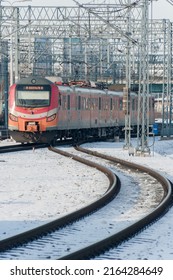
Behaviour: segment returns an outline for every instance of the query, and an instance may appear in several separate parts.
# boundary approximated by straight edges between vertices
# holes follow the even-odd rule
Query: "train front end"
[[[13,139],[17,142],[35,142],[50,143],[56,136],[57,125],[58,117],[58,87],[48,80],[43,78],[30,77],[20,80],[18,83],[11,86],[9,93],[9,100],[8,125],[10,133]]]

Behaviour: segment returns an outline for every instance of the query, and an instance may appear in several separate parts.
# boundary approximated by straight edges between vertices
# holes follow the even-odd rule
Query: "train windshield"
[[[38,91],[30,90],[17,90],[16,93],[16,106],[23,107],[45,107],[50,105],[50,91],[46,90],[40,90],[42,91],[36,90]]]

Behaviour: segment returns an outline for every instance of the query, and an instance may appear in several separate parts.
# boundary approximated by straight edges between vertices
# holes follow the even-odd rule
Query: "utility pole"
[[[137,146],[136,150],[138,154],[142,155],[146,154],[150,154],[150,149],[148,144],[149,128],[149,80],[148,59],[148,10],[149,0],[143,0],[141,4],[142,6],[142,10],[141,31],[140,56],[139,82],[138,103],[138,115],[137,136]]]
[[[10,50],[10,85],[14,84],[13,83],[18,81],[19,77],[19,8],[17,7],[13,7],[14,4],[18,2],[24,2],[33,1],[31,0],[17,0],[10,2],[12,1],[5,0],[1,0],[2,3],[2,1],[8,3],[11,9],[10,19],[11,29],[10,39],[11,43]],[[14,44],[15,42],[15,55],[14,55],[13,50]],[[13,54],[14,56],[14,57],[15,65],[13,65]],[[13,34],[15,36],[14,43],[13,40]],[[15,74],[15,81],[14,79],[13,70]],[[14,66],[16,67],[13,67]],[[13,69],[14,68],[16,69]]]
[[[9,87],[8,82],[8,43],[4,41],[3,42],[2,35],[2,0],[0,0],[0,62],[1,66],[0,81],[1,85],[0,94],[0,103],[1,101],[0,107],[1,113],[3,109],[3,105],[5,106],[4,111],[4,126],[6,130],[8,127],[8,85]],[[3,97],[4,94],[4,99]]]
[[[19,9],[20,8],[16,7],[14,9],[14,18],[16,31],[15,32],[15,63],[14,67],[15,73],[15,77],[14,81],[16,82],[18,81],[20,77],[19,76],[19,56],[20,58],[19,53]]]
[[[164,48],[163,75],[163,81],[162,102],[162,122],[161,137],[165,137],[164,136],[168,137],[171,135],[171,131],[172,111],[172,87],[171,83],[172,69],[172,24],[169,20],[165,20],[164,18],[163,22],[164,36]]]
[[[131,79],[131,44],[130,40],[127,39],[126,54],[126,85],[124,89],[123,90],[123,108],[125,115],[125,129],[124,127],[125,133],[125,140],[124,149],[129,149],[129,148],[131,145],[131,111],[130,113],[131,107],[130,97]],[[128,6],[127,25],[127,34],[130,38],[131,34],[131,18],[130,14],[131,10],[130,6],[131,4],[131,0],[128,0]]]

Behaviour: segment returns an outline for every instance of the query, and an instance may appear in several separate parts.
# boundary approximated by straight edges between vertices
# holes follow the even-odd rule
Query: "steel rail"
[[[118,194],[120,187],[120,182],[117,176],[113,172],[106,168],[98,164],[96,164],[87,160],[81,159],[81,158],[68,153],[57,149],[53,147],[49,147],[49,151],[55,152],[64,156],[72,158],[75,160],[94,168],[96,168],[101,172],[105,173],[109,180],[109,186],[106,192],[102,196],[102,197],[86,206],[75,211],[60,218],[33,229],[0,241],[0,252],[3,252],[9,249],[25,244],[42,236],[46,235],[51,232],[56,231],[61,228],[85,216],[90,214],[98,209],[103,206],[114,198]]]
[[[48,147],[48,144],[42,144],[44,143],[40,144],[28,143],[26,144],[17,144],[5,146],[1,146],[0,149],[0,153],[8,153],[21,151],[33,149],[42,148]]]
[[[109,237],[82,249],[67,255],[58,259],[63,260],[75,260],[90,259],[100,254],[113,247],[115,247],[122,243],[123,241],[127,240],[142,230],[150,224],[154,222],[166,213],[172,204],[173,202],[173,196],[172,192],[173,190],[172,183],[164,177],[154,170],[134,163],[110,156],[76,146],[76,149],[82,152],[101,158],[108,160],[112,162],[117,163],[132,169],[147,173],[151,176],[158,180],[161,184],[163,188],[164,192],[164,196],[162,200],[158,206],[152,211],[143,218],[126,228],[117,233],[114,234]]]

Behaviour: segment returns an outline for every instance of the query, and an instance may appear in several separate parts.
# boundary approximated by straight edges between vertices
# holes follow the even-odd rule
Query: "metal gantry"
[[[127,13],[127,5],[122,6],[118,5],[98,5],[100,6],[90,5],[86,7],[33,7],[2,7],[2,31],[4,40],[9,39],[13,50],[18,51],[13,57],[15,68],[17,63],[16,55],[18,55],[20,66],[19,72],[20,76],[26,75],[30,73],[41,56],[47,55],[47,48],[39,52],[34,49],[36,40],[38,45],[40,39],[44,40],[49,39],[49,43],[52,47],[52,74],[56,73],[64,69],[64,75],[74,76],[76,65],[79,64],[82,75],[86,74],[86,69],[90,69],[90,79],[97,79],[101,76],[111,77],[110,72],[115,72],[114,80],[122,79],[124,82],[123,74],[124,66],[122,62],[126,60],[125,55],[124,37],[126,36],[126,27],[127,23],[124,19]],[[93,76],[98,72],[96,77]],[[115,61],[116,56],[117,60]]]
[[[168,21],[150,19],[148,15],[149,4],[153,1],[147,0],[115,0],[113,4],[98,3],[83,4],[76,2],[77,6],[65,7],[6,6],[0,5],[0,27],[1,49],[0,58],[1,62],[1,66],[8,61],[10,75],[9,76],[10,84],[23,77],[33,74],[45,76],[61,76],[63,80],[78,79],[86,79],[110,83],[123,84],[125,87],[125,93],[127,96],[127,110],[125,113],[125,146],[129,147],[131,144],[130,106],[129,102],[130,98],[131,84],[139,85],[138,118],[138,137],[137,150],[141,152],[149,152],[148,141],[149,118],[148,113],[149,108],[148,97],[148,93],[149,84],[154,82],[163,83],[163,98],[173,91],[170,88],[172,77],[172,25],[169,26]],[[165,114],[166,109],[171,113],[172,99],[167,96],[171,105],[170,110],[165,103],[164,114],[168,120],[168,118]]]

